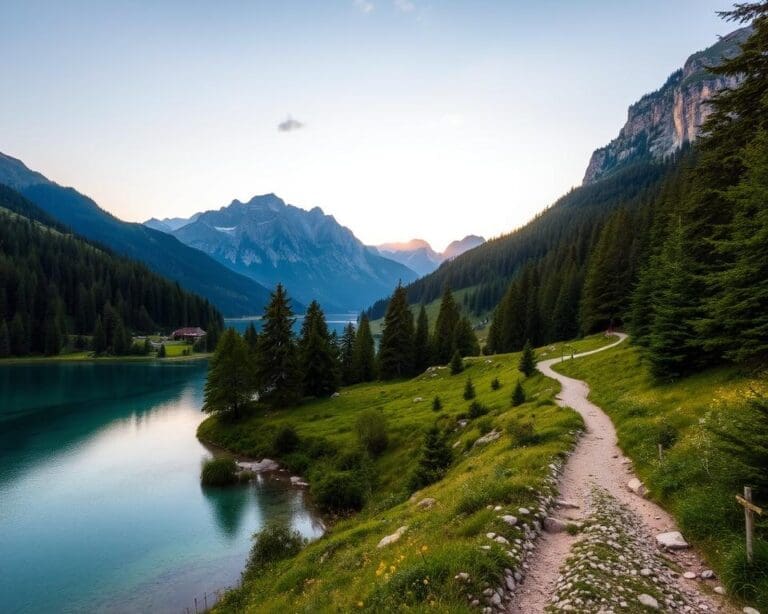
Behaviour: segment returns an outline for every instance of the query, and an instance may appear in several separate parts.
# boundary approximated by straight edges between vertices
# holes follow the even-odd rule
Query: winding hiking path
[[[558,381],[563,388],[557,398],[558,405],[572,408],[583,416],[586,429],[564,468],[559,484],[559,501],[572,503],[579,507],[561,506],[552,510],[551,515],[562,520],[578,521],[589,515],[588,504],[593,487],[597,485],[634,511],[641,520],[650,544],[654,544],[655,534],[678,530],[672,517],[656,504],[629,491],[627,487],[628,481],[635,477],[629,460],[624,457],[617,444],[616,432],[611,420],[602,410],[588,400],[589,388],[585,382],[559,374],[551,368],[563,359],[556,358],[539,362],[536,367],[546,376]],[[511,611],[524,614],[537,614],[543,611],[550,602],[563,564],[577,537],[562,533],[542,533],[535,555],[531,558],[525,580],[518,592]],[[702,593],[700,589],[701,582],[678,578],[680,590],[691,597],[703,612],[732,612],[729,607],[713,595]],[[686,571],[700,572],[702,561],[693,549],[678,551],[671,557]],[[613,348],[628,339],[625,333],[614,333],[619,339],[614,343],[592,351],[576,354],[573,358],[583,357]]]

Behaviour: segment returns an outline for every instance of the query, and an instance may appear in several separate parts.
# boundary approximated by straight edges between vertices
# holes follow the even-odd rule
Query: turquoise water
[[[326,314],[326,321],[330,331],[336,331],[340,338],[346,326],[349,322],[356,324],[358,314],[350,313],[346,314]],[[244,317],[240,318],[225,319],[225,326],[231,327],[235,328],[238,332],[243,333],[249,324],[253,322],[257,330],[261,330],[261,319],[256,317]],[[302,317],[296,317],[294,325],[294,331],[298,334],[300,330],[302,322]]]
[[[200,462],[211,453],[195,439],[195,429],[203,417],[200,411],[206,366],[204,362],[174,363],[101,363],[0,366],[0,612],[183,612],[194,607],[195,596],[202,606],[205,594],[237,583],[251,545],[251,536],[269,518],[281,518],[310,538],[319,535],[322,528],[305,504],[304,495],[278,478],[262,478],[258,483],[225,490],[202,489],[199,483]]]

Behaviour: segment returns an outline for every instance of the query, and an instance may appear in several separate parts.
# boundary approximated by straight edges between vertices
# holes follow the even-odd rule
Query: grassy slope
[[[728,412],[733,411],[749,382],[734,368],[716,369],[669,384],[658,384],[653,381],[637,349],[626,343],[612,350],[560,365],[557,371],[587,381],[591,388],[590,398],[610,415],[617,428],[620,446],[634,462],[637,471],[655,499],[659,501],[675,515],[686,537],[702,548],[712,565],[724,581],[735,580],[744,574],[739,568],[743,559],[743,512],[733,499],[743,488],[734,464],[715,447],[715,441],[706,425],[728,419]],[[768,569],[750,571],[751,593],[750,600],[755,600],[762,611],[768,608]],[[670,445],[665,451],[663,462],[658,459],[658,444],[661,440]],[[731,588],[737,589],[735,581],[730,581]]]
[[[235,427],[209,419],[201,425],[199,436],[243,455],[260,456],[268,451],[271,431],[284,422],[295,424],[302,438],[321,437],[348,449],[355,445],[354,424],[359,411],[366,408],[380,408],[389,420],[390,447],[375,464],[379,475],[378,487],[363,512],[336,523],[326,536],[310,545],[294,559],[276,565],[271,571],[249,580],[217,607],[221,611],[283,612],[288,611],[348,611],[354,609],[389,611],[409,606],[415,610],[469,611],[464,590],[452,577],[461,571],[471,574],[473,594],[479,594],[482,581],[497,581],[505,567],[514,567],[497,543],[490,551],[481,549],[490,530],[512,539],[519,537],[518,530],[505,525],[487,505],[498,504],[515,514],[518,506],[538,507],[534,490],[541,489],[551,461],[571,448],[574,433],[582,424],[576,413],[558,408],[552,403],[558,385],[538,374],[524,383],[530,401],[518,408],[510,408],[510,396],[518,375],[519,354],[473,359],[464,374],[451,376],[446,368],[405,382],[364,384],[344,389],[340,397],[308,403],[290,411],[254,417]],[[416,465],[424,430],[438,419],[447,422],[468,408],[462,394],[467,374],[473,378],[478,400],[491,408],[491,413],[454,432],[449,440],[458,443],[454,464],[445,478],[408,499],[407,480]],[[506,432],[498,441],[464,454],[465,442],[479,438],[478,424],[487,419],[500,431],[513,419],[534,420],[540,443],[527,447],[514,447]],[[399,542],[384,549],[375,548],[380,539],[405,524],[410,528]],[[599,336],[575,343],[577,349],[590,349],[607,342]],[[416,503],[424,497],[434,497],[438,503],[431,511],[418,510]],[[441,413],[432,412],[431,399],[438,393],[445,407]],[[497,376],[503,387],[492,392],[490,383]]]

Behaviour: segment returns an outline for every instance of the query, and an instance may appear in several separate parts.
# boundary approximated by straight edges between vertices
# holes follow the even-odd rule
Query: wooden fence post
[[[745,513],[746,547],[746,551],[748,563],[753,563],[753,547],[754,525],[754,513],[762,515],[765,511],[752,502],[752,488],[748,486],[744,486],[744,497],[736,496],[738,503],[744,507]]]

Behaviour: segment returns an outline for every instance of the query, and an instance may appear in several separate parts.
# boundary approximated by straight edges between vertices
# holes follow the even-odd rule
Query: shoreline
[[[17,357],[6,358],[0,359],[0,367],[8,365],[39,364],[68,363],[122,362],[179,362],[205,360],[210,359],[213,353],[205,352],[207,353],[198,353],[185,356],[179,356],[160,358],[153,356],[99,356],[83,355],[80,353],[55,356],[39,356]]]

